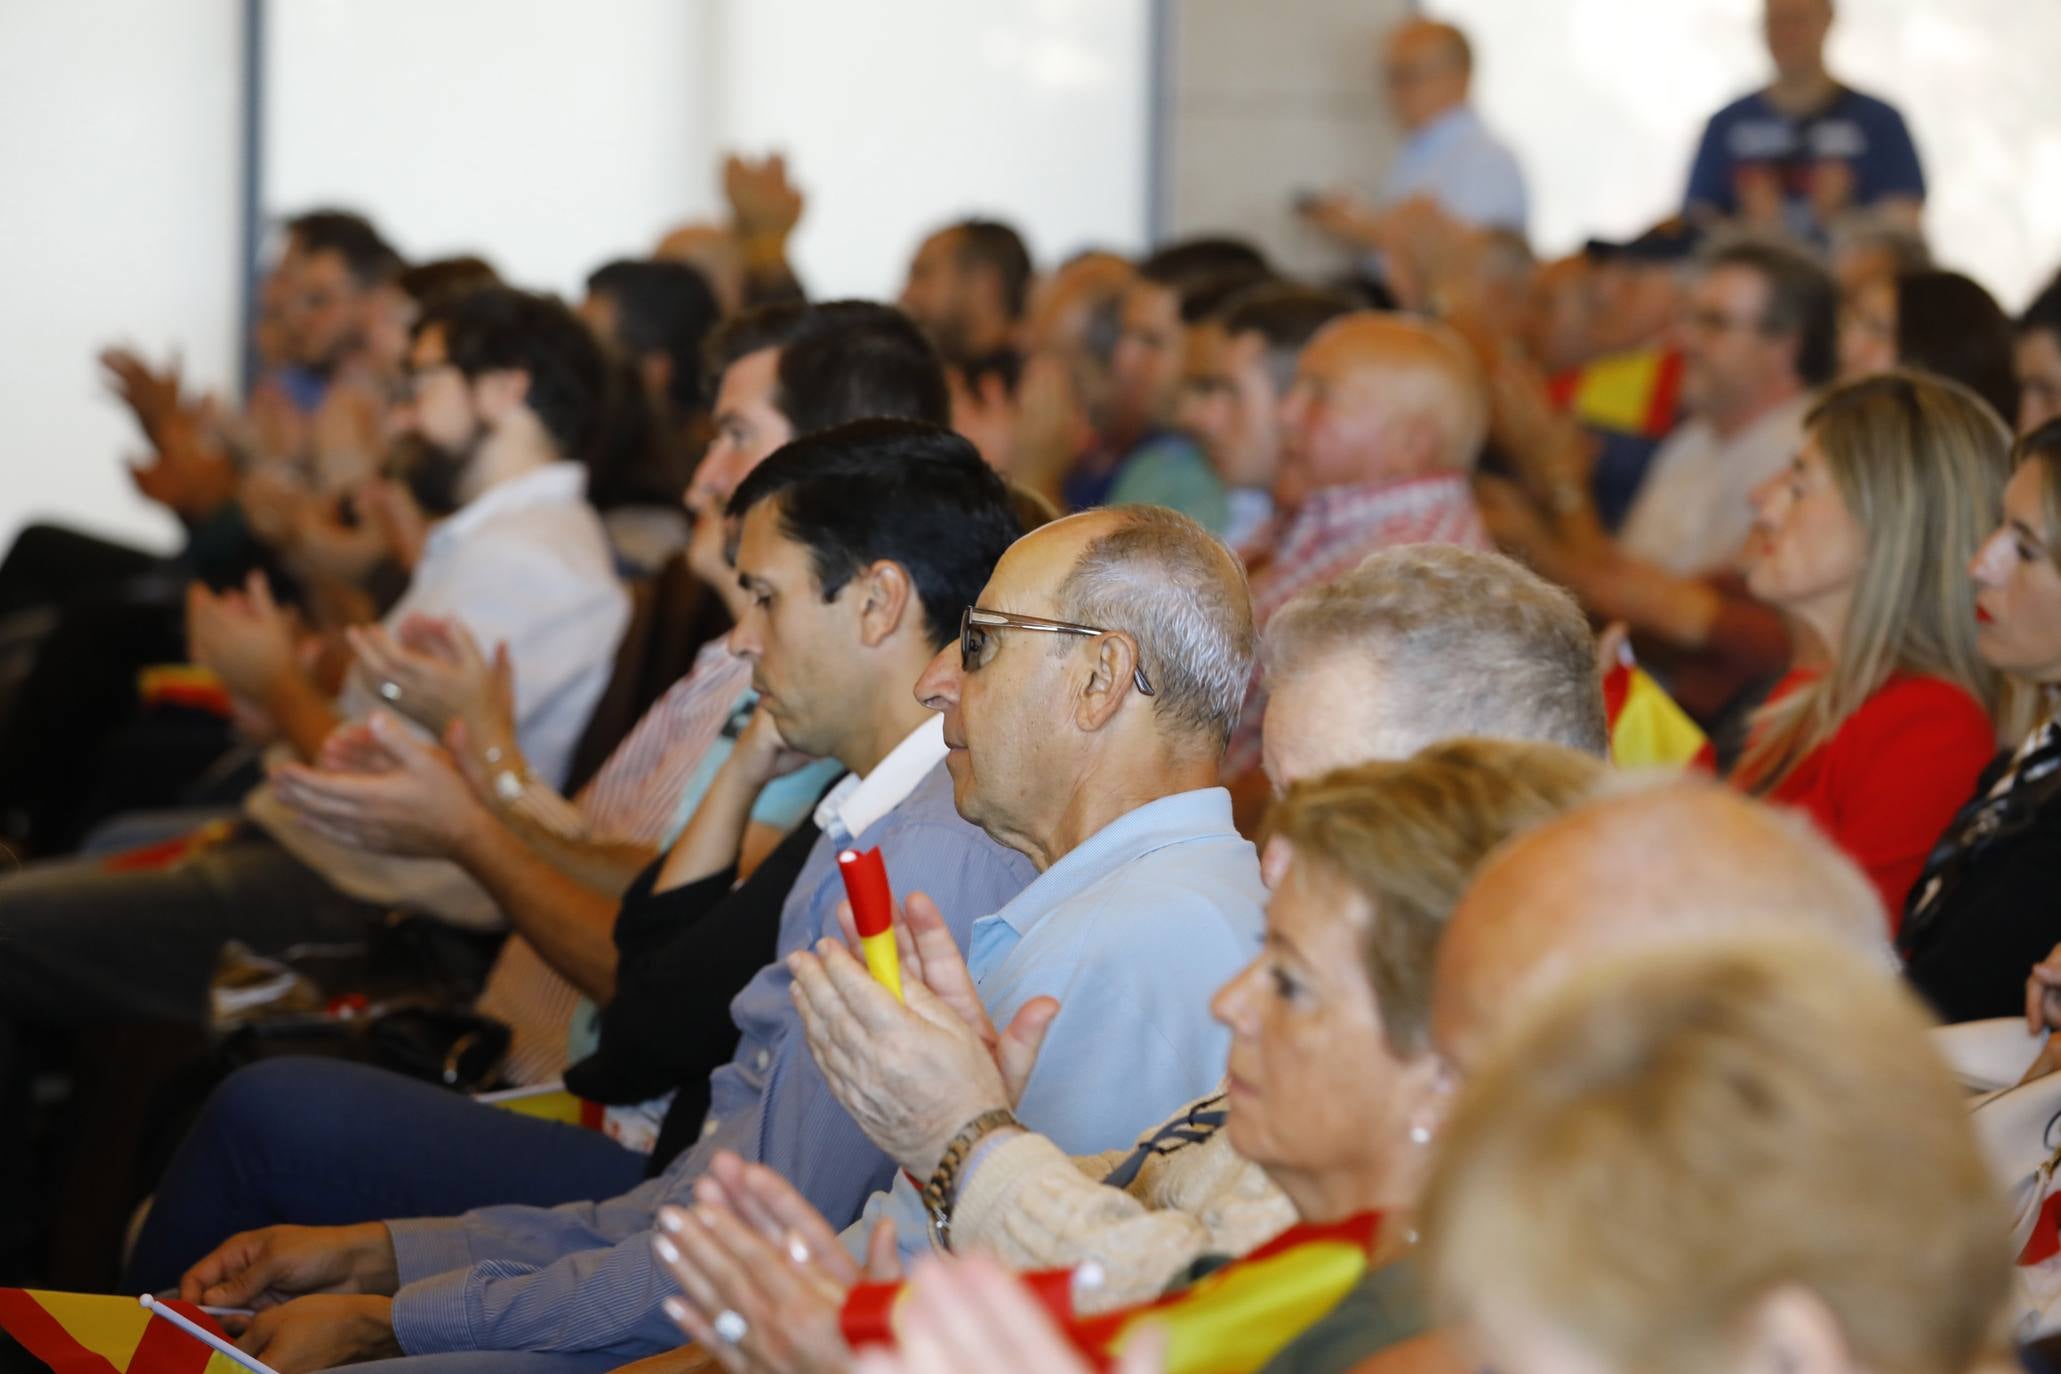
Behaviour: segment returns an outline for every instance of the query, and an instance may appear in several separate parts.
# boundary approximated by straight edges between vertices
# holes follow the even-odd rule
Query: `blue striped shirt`
[[[625,1361],[678,1346],[680,1337],[659,1304],[676,1290],[650,1251],[656,1208],[691,1204],[691,1190],[718,1149],[727,1149],[776,1169],[836,1225],[846,1224],[894,1172],[892,1162],[869,1141],[830,1094],[807,1048],[789,996],[790,975],[776,957],[732,1001],[732,1016],[741,1034],[736,1055],[711,1078],[711,1105],[704,1137],[656,1178],[615,1199],[547,1208],[508,1206],[479,1209],[459,1217],[389,1222],[401,1284],[391,1311],[396,1338],[409,1355],[468,1350],[618,1353]],[[1036,876],[1030,863],[957,816],[949,774],[939,762],[901,804],[854,839],[827,832],[812,850],[781,911],[779,958],[836,931],[835,905],[843,897],[834,854],[849,843],[880,848],[898,894],[921,890],[936,898],[963,947],[974,915],[1002,908]]]

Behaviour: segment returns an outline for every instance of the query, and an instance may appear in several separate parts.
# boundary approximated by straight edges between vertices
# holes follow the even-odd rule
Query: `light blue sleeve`
[[[753,821],[784,831],[792,830],[808,816],[831,783],[843,769],[835,759],[820,759],[793,773],[774,780],[761,791],[751,813]],[[730,742],[723,741],[726,755]]]

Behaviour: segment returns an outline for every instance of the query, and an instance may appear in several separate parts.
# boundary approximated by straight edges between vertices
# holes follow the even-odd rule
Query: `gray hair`
[[[1305,669],[1320,657],[1355,652],[1378,672],[1386,724],[1420,745],[1460,735],[1543,741],[1607,757],[1608,733],[1593,633],[1572,596],[1505,556],[1425,543],[1376,552],[1343,578],[1301,593],[1275,613],[1267,627],[1264,649],[1267,676],[1274,681]]]
[[[1122,523],[1090,543],[1057,591],[1061,617],[1101,628],[1124,630],[1135,639],[1159,718],[1210,740],[1220,752],[1240,718],[1255,651],[1255,634],[1248,588],[1242,566],[1230,550],[1193,519],[1161,506],[1124,506],[1112,512]]]

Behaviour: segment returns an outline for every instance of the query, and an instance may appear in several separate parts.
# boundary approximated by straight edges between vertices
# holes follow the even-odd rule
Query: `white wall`
[[[1041,264],[1091,244],[1135,252],[1146,234],[1149,7],[1145,0],[899,0],[887,5],[798,0],[725,0],[717,27],[722,60],[706,73],[720,82],[716,120],[720,145],[755,153],[783,148],[810,201],[794,254],[812,295],[893,296],[920,235],[941,223],[976,212],[1013,222]]]
[[[707,6],[675,0],[271,0],[268,6],[263,202],[273,216],[328,203],[366,212],[410,258],[478,250],[518,284],[576,295],[588,271],[610,257],[646,252],[669,223],[715,204],[702,81],[713,56],[702,37]]]
[[[236,351],[239,13],[237,0],[64,0],[61,4],[8,0],[0,9],[0,254],[7,266],[0,302],[0,415],[6,418],[4,481],[0,481],[0,542],[30,518],[56,518],[164,549],[174,544],[174,522],[135,494],[119,460],[143,446],[125,412],[100,394],[94,354],[109,341],[129,340],[156,354],[180,346],[189,378],[214,387],[233,381]]]
[[[1479,99],[1489,118],[1520,150],[1533,185],[1535,238],[1543,251],[1564,252],[1590,234],[1629,234],[1678,209],[1696,139],[1710,112],[1767,79],[1757,0],[1434,0],[1427,9],[1461,24],[1475,37],[1480,60]],[[1836,74],[1899,105],[1913,129],[1931,186],[1926,223],[1938,258],[1984,282],[2014,312],[2061,263],[2061,121],[2056,121],[2052,66],[2061,45],[2061,6],[2047,0],[1841,0],[1829,57]]]
[[[1301,223],[1291,207],[1298,193],[1347,186],[1373,187],[1395,150],[1398,136],[1380,101],[1375,79],[1381,33],[1406,13],[1408,0],[1174,0],[1170,7],[1176,59],[1172,76],[1170,231],[1176,235],[1228,230],[1252,237],[1284,268],[1327,274],[1341,264],[1333,242]]]

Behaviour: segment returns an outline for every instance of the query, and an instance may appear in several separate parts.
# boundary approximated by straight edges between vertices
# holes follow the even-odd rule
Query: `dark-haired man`
[[[481,1195],[479,1180],[523,1173],[522,1190],[567,1183],[531,1180],[528,1155],[566,1151],[564,1132],[405,1082],[380,1097],[406,1113],[367,1125],[364,1089],[348,1113],[316,1091],[304,1103],[336,1121],[337,1133],[314,1132],[294,1113],[272,1113],[270,1140],[232,1129],[224,1097],[250,1112],[289,1075],[348,1083],[351,1073],[317,1066],[253,1071],[225,1089],[170,1175],[136,1263],[146,1285],[171,1281],[197,1254],[168,1232],[205,1221],[183,1194],[188,1164],[221,1190],[213,1235],[291,1191],[299,1219],[370,1223],[323,1227],[280,1226],[230,1239],[185,1274],[184,1292],[309,1294],[258,1317],[245,1344],[289,1372],[385,1354],[438,1357],[437,1369],[504,1367],[510,1351],[557,1355],[563,1369],[602,1369],[676,1343],[658,1304],[665,1290],[651,1250],[656,1207],[691,1201],[693,1187],[720,1148],[776,1167],[828,1215],[848,1220],[893,1169],[828,1095],[795,1022],[782,955],[836,933],[840,850],[879,848],[898,890],[940,883],[960,902],[957,936],[1030,882],[1033,867],[957,815],[942,729],[910,690],[1017,532],[1007,489],[963,439],[931,425],[869,420],[794,441],[743,480],[729,508],[741,522],[736,575],[747,596],[732,642],[763,692],[763,704],[682,839],[631,888],[622,920],[642,928],[636,962],[675,969],[664,992],[625,981],[617,996],[654,999],[685,1048],[710,1059],[698,1097],[686,1083],[674,1111],[694,1102],[679,1154],[651,1181],[605,1201],[557,1206],[497,1206],[439,1219],[377,1221],[422,1198],[422,1176],[439,1171],[457,1198],[508,1202],[530,1191]],[[782,851],[736,887],[737,838],[752,794],[785,765],[790,748],[830,754],[850,772]],[[254,1197],[208,1157],[218,1146],[257,1159],[325,1152],[303,1188]],[[584,1144],[614,1161],[621,1188],[641,1173],[640,1159],[596,1135]],[[434,1158],[392,1158],[398,1142],[435,1144]]]
[[[911,261],[899,304],[930,336],[949,363],[964,363],[1018,347],[1017,332],[1023,319],[1032,277],[1032,260],[1019,234],[1009,225],[993,220],[967,218],[927,236]]]
[[[583,497],[585,471],[571,459],[593,430],[603,379],[601,354],[590,333],[561,303],[504,288],[490,288],[431,308],[418,327],[409,362],[415,395],[406,415],[428,456],[417,481],[448,493],[458,512],[435,528],[389,625],[415,614],[462,615],[493,641],[505,642],[522,692],[517,728],[526,751],[545,776],[561,777],[579,732],[606,681],[629,610],[597,518]],[[36,864],[0,880],[0,935],[12,952],[0,967],[0,1015],[9,1020],[74,1024],[116,1017],[195,1023],[205,1014],[207,984],[221,943],[233,937],[264,953],[309,940],[356,941],[394,905],[411,905],[460,924],[491,925],[496,915],[477,895],[422,882],[420,867],[340,846],[284,814],[267,785],[247,799],[248,819],[224,838],[195,838],[181,858],[152,868],[84,860]],[[257,577],[243,591],[217,595],[196,584],[188,595],[188,630],[194,659],[215,671],[249,719],[262,721],[284,755],[313,760],[335,727],[401,695],[398,686],[353,672],[333,699],[299,661],[293,624]]]
[[[1118,335],[1111,366],[1115,395],[1110,432],[1100,435],[1098,448],[1078,461],[1063,488],[1069,505],[1077,509],[1106,504],[1156,504],[1183,512],[1217,534],[1229,520],[1224,488],[1194,440],[1173,428],[1185,355],[1187,329],[1240,290],[1265,280],[1271,274],[1262,256],[1252,246],[1233,239],[1198,238],[1167,245],[1141,262],[1123,297]]]

